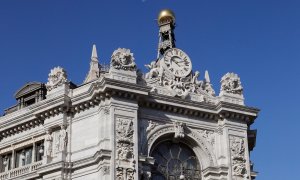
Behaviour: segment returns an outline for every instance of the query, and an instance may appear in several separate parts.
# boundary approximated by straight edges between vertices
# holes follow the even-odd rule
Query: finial
[[[91,59],[98,59],[97,51],[96,46],[96,44],[93,44],[92,52]]]
[[[205,82],[210,83],[210,79],[208,71],[206,69],[205,73],[205,77],[204,78]]]

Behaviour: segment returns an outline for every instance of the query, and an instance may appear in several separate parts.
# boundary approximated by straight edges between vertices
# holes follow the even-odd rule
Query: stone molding
[[[164,125],[160,125],[153,129],[147,136],[147,141],[141,146],[143,146],[142,151],[148,155],[146,156],[149,156],[151,152],[150,152],[153,145],[158,139],[166,135],[170,134],[174,134],[176,133],[176,129],[173,124],[166,124]],[[216,158],[214,154],[213,146],[208,143],[206,139],[205,139],[197,132],[195,130],[185,126],[186,130],[185,136],[192,139],[196,142],[198,142],[199,147],[203,150],[209,159],[209,166],[213,166],[216,165]]]
[[[1,133],[6,130],[5,134],[9,133],[13,133],[20,123],[25,120],[23,123],[30,123],[30,121],[41,123],[43,119],[60,114],[66,111],[71,112],[79,112],[89,107],[98,105],[100,101],[111,96],[117,96],[123,98],[135,99],[139,101],[140,106],[166,111],[199,117],[206,119],[218,120],[219,114],[225,117],[233,117],[239,119],[237,120],[245,121],[249,124],[253,123],[253,122],[256,117],[259,110],[254,108],[223,102],[221,102],[216,105],[194,102],[177,98],[172,98],[159,95],[155,95],[147,96],[151,89],[140,85],[136,85],[107,78],[100,78],[99,80],[91,84],[87,92],[83,92],[80,96],[72,97],[68,97],[64,95],[56,97],[53,99],[47,99],[35,104],[31,107],[25,108],[6,116],[0,117],[3,123],[1,126]],[[10,120],[14,119],[18,124],[11,121],[8,123],[4,120]],[[6,129],[8,124],[11,129]],[[130,91],[125,91],[125,89],[130,89]],[[87,98],[82,99],[82,96]],[[120,87],[124,87],[124,90]],[[153,101],[154,98],[156,102]],[[210,110],[210,112],[206,111]]]
[[[4,148],[0,149],[0,154],[4,154],[5,153],[13,150],[16,149],[29,145],[44,139],[44,135],[42,135],[40,136],[31,138],[31,139],[24,141],[19,143],[13,144],[11,146]]]

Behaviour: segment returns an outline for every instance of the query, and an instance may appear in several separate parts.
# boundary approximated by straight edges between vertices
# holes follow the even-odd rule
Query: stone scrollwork
[[[231,152],[232,166],[233,176],[240,177],[242,178],[247,177],[246,159],[245,156],[245,143],[243,138],[235,137],[231,136],[230,139],[230,146]]]
[[[62,68],[60,67],[56,67],[54,68],[53,68],[49,74],[48,79],[48,81],[46,85],[47,90],[50,91],[66,83],[67,81],[68,83],[66,71]]]
[[[243,94],[243,87],[242,87],[240,79],[238,75],[234,73],[228,73],[224,75],[221,80],[221,89],[220,91],[224,93],[225,91],[225,93],[241,95]]]
[[[118,48],[118,49],[114,51],[111,57],[111,67],[115,69],[121,69],[127,71],[132,71],[136,70],[136,63],[134,61],[133,53],[131,53],[129,49],[122,48]]]

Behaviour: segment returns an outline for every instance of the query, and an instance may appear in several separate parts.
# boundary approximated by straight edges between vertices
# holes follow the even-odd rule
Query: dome
[[[160,25],[164,23],[172,22],[175,23],[175,15],[172,11],[168,9],[165,9],[161,11],[160,12],[158,16],[158,24]]]

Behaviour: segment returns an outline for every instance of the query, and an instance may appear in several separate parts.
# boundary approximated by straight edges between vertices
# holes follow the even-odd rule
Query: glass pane
[[[178,180],[183,178],[187,180],[201,180],[201,171],[199,161],[196,156],[192,149],[183,143],[174,143],[170,141],[165,141],[158,145],[152,152],[151,156],[155,158],[155,165],[153,171],[153,180]]]

